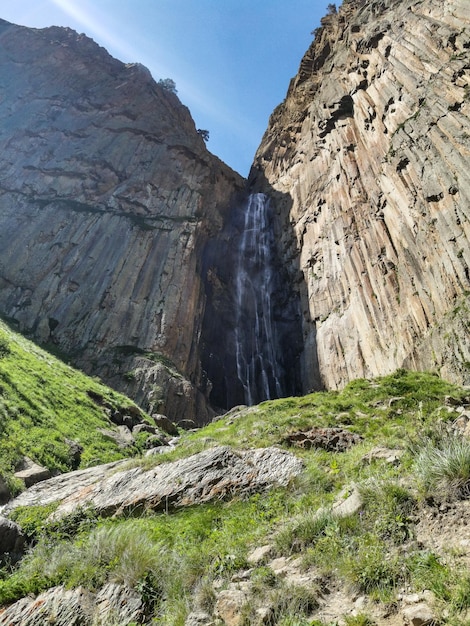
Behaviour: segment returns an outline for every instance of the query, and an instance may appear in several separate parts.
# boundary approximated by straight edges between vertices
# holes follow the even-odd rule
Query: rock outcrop
[[[287,485],[289,480],[301,472],[304,464],[291,453],[275,447],[242,451],[235,451],[225,445],[207,450],[178,461],[164,463],[149,470],[139,467],[125,469],[126,460],[60,475],[35,485],[7,504],[2,510],[8,513],[21,506],[45,505],[55,502],[60,504],[53,514],[54,518],[60,518],[82,508],[90,507],[102,515],[110,515],[119,512],[146,510],[167,510],[230,497],[236,494],[252,493],[277,485]]]
[[[467,0],[379,0],[372,3],[361,0],[345,0],[341,8],[325,17],[288,90],[287,98],[274,112],[254,161],[251,177],[252,189],[270,194],[275,207],[277,237],[282,256],[302,300],[304,347],[302,374],[304,390],[322,385],[337,389],[353,378],[385,374],[401,366],[436,370],[446,378],[466,384],[470,383],[470,328],[469,324],[470,262],[470,178],[468,164],[470,149],[470,19]]]
[[[208,152],[189,113],[173,92],[156,83],[143,65],[120,63],[87,37],[65,28],[28,29],[0,21],[0,315],[39,342],[54,346],[72,362],[130,395],[147,410],[166,413],[171,419],[207,419],[208,384],[200,365],[199,340],[206,297],[200,271],[205,242],[221,228],[232,199],[243,186],[243,179]]]
[[[42,626],[49,623],[59,626],[87,626],[93,624],[118,624],[125,626],[142,622],[145,615],[145,607],[142,598],[134,591],[123,585],[108,583],[95,594],[82,587],[67,590],[63,587],[55,587],[42,593],[35,598],[29,597],[24,598],[6,608],[0,609],[0,626]]]

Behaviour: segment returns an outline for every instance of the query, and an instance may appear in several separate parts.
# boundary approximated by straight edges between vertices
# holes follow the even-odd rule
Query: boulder
[[[167,416],[159,414],[153,414],[152,417],[155,422],[156,426],[163,431],[171,436],[178,436],[179,434],[178,428],[176,426]]]
[[[188,615],[185,622],[185,626],[214,626],[214,621],[212,617],[208,614],[204,612],[193,612]]]
[[[134,436],[141,432],[147,432],[155,435],[156,434],[158,433],[158,429],[156,427],[146,423],[142,423],[137,425],[133,428],[132,433]]]
[[[242,626],[244,622],[243,609],[248,600],[249,596],[243,589],[228,589],[221,591],[218,595],[215,608],[215,615],[223,620],[223,624],[226,626]]]
[[[117,426],[117,428],[113,430],[109,429],[99,429],[99,433],[100,432],[107,437],[114,440],[120,448],[126,448],[132,446],[135,442],[134,438],[130,429],[125,425],[120,425],[122,426]]]
[[[22,461],[18,467],[18,471],[15,472],[15,477],[23,480],[27,488],[39,482],[46,480],[52,476],[48,469],[41,466],[33,461],[29,457],[24,457]]]
[[[433,612],[429,606],[425,603],[420,603],[405,608],[403,611],[403,616],[405,623],[411,626],[426,626],[430,625],[434,623],[435,616]]]
[[[291,479],[303,470],[303,462],[289,452],[275,447],[260,449],[236,451],[226,445],[209,449],[181,460],[164,463],[150,469],[139,467],[124,469],[126,462],[118,462],[61,475],[34,486],[6,505],[8,511],[20,506],[58,502],[59,506],[53,515],[56,520],[81,508],[92,507],[102,514],[110,514],[139,509],[165,510],[232,497],[236,494],[247,494],[270,488],[276,485],[287,485]]]
[[[122,626],[138,623],[142,623],[144,615],[144,606],[141,598],[136,592],[122,585],[114,584],[106,584],[96,595],[82,587],[69,590],[61,586],[52,588],[42,593],[35,598],[27,597],[16,602],[0,612],[0,626],[43,626],[48,623],[57,626],[87,626],[93,624],[118,624]]]
[[[0,563],[11,562],[16,562],[22,556],[25,544],[25,538],[18,524],[0,515]]]
[[[66,439],[65,441],[69,448],[69,453],[71,461],[71,465],[72,469],[76,469],[79,467],[81,460],[81,455],[83,451],[83,448],[79,442],[72,440]]]
[[[4,478],[0,474],[0,505],[5,504],[11,497],[11,493],[7,484]]]

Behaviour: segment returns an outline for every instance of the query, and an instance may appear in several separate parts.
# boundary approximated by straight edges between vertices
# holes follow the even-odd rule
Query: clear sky
[[[180,99],[190,110],[197,127],[210,131],[209,149],[234,169],[246,176],[273,109],[284,99],[290,79],[296,74],[301,58],[312,40],[311,31],[318,26],[330,0],[0,0],[0,17],[14,23],[38,28],[54,25],[68,26],[91,37],[117,58],[125,62],[139,62],[148,67],[155,79],[171,78],[175,81]]]

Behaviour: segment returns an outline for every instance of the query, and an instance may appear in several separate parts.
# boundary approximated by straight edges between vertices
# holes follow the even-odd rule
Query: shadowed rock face
[[[304,348],[302,374],[304,390],[321,383],[330,388],[340,387],[352,378],[385,374],[402,365],[420,369],[435,369],[451,381],[470,383],[469,299],[470,287],[470,177],[468,165],[470,138],[470,18],[467,0],[381,0],[373,3],[348,0],[337,13],[325,17],[313,43],[301,62],[298,75],[292,80],[286,99],[274,112],[256,156],[251,176],[252,189],[273,195],[279,246],[293,285],[297,284],[302,303]]]
[[[77,365],[127,393],[149,410],[167,413],[173,419],[207,419],[207,384],[200,366],[198,344],[206,296],[200,274],[202,252],[207,240],[220,230],[232,198],[241,188],[244,180],[208,152],[188,112],[175,95],[157,85],[143,66],[122,64],[88,38],[64,28],[30,29],[0,22],[0,313],[39,342],[53,344]]]

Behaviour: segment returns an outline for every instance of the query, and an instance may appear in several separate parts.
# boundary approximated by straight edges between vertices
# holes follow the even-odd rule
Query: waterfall
[[[236,270],[236,317],[235,340],[237,376],[244,390],[245,404],[252,405],[265,400],[282,396],[282,367],[280,363],[280,351],[273,316],[272,296],[276,287],[276,273],[274,269],[274,238],[271,226],[271,211],[268,198],[263,193],[249,195],[245,210],[243,229],[239,243]]]

